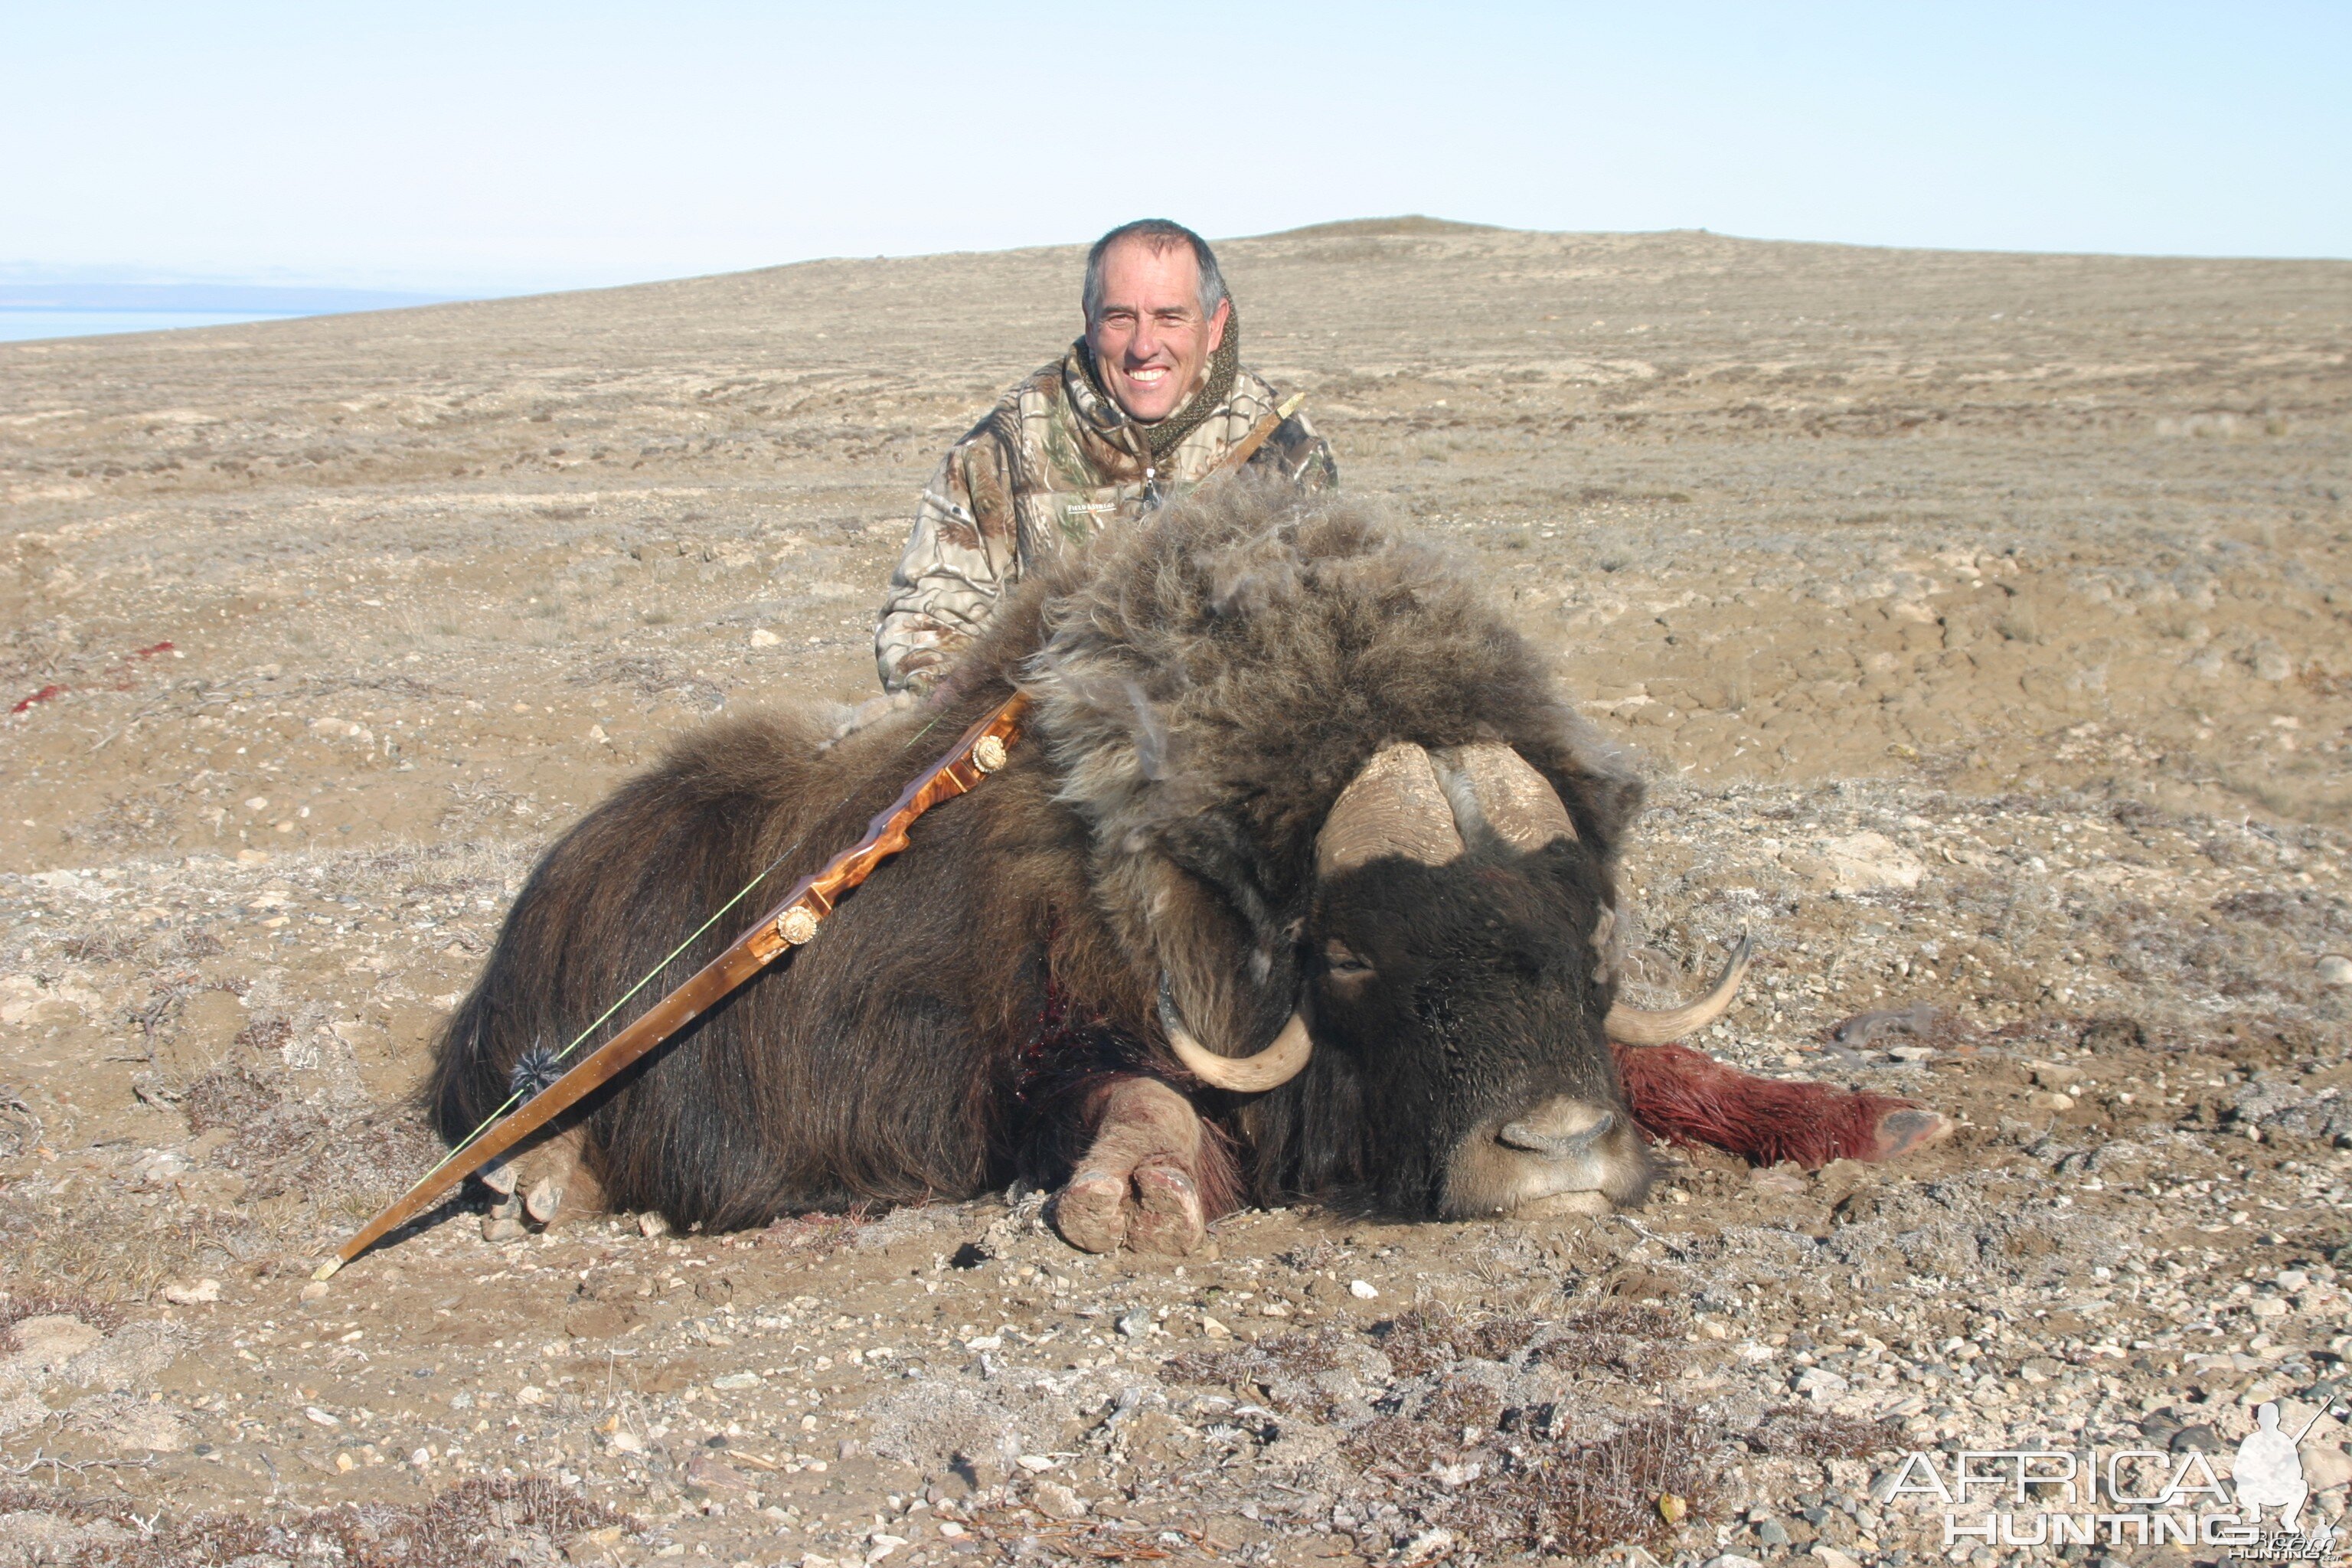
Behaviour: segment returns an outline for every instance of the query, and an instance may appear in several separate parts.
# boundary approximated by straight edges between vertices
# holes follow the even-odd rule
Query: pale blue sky
[[[565,5],[76,4],[0,7],[0,268],[471,290],[551,288],[730,270],[819,256],[976,249],[1081,240],[1128,216],[1162,213],[1221,237],[1403,211],[1549,230],[1705,227],[1731,234],[1904,246],[2352,258],[2352,5]]]

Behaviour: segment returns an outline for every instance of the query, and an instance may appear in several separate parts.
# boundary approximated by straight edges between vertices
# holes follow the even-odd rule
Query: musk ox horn
[[[1679,1040],[1719,1017],[1727,1009],[1750,962],[1751,940],[1744,933],[1709,992],[1700,999],[1677,1008],[1660,1010],[1636,1009],[1622,1003],[1612,1005],[1604,1020],[1603,1030],[1609,1039],[1631,1046],[1661,1045]]]
[[[1276,1038],[1265,1049],[1245,1058],[1226,1057],[1206,1047],[1186,1027],[1177,1009],[1165,974],[1160,979],[1158,1005],[1160,1020],[1171,1048],[1189,1072],[1213,1087],[1241,1093],[1265,1092],[1291,1079],[1304,1068],[1312,1054],[1312,1041],[1304,1015],[1295,1012]]]
[[[1452,757],[1460,776],[1466,783],[1477,814],[1507,845],[1530,853],[1560,837],[1574,842],[1579,837],[1565,804],[1549,781],[1510,746],[1497,742],[1484,742],[1459,748]]]
[[[1360,770],[1334,804],[1317,838],[1318,874],[1326,879],[1391,854],[1433,866],[1449,863],[1463,853],[1465,846],[1433,759],[1423,748],[1407,741],[1382,747]]]

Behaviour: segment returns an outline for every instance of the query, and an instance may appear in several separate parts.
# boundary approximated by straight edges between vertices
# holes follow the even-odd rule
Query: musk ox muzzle
[[[1612,911],[1515,885],[1531,879],[1558,881],[1559,861],[1584,857],[1570,814],[1550,783],[1508,746],[1495,742],[1439,750],[1400,742],[1379,750],[1339,795],[1317,838],[1316,874],[1320,884],[1449,872],[1449,905],[1480,899],[1484,883],[1503,890],[1493,910],[1452,910],[1456,927],[1513,928],[1505,944],[1532,941],[1556,948],[1559,963],[1457,963],[1437,984],[1480,994],[1451,1004],[1477,1013],[1480,1024],[1450,1031],[1432,1026],[1426,1001],[1405,997],[1353,1031],[1348,1060],[1326,1064],[1326,1076],[1355,1076],[1371,1121],[1392,1120],[1395,1106],[1426,1101],[1446,1109],[1424,1132],[1441,1145],[1423,1150],[1433,1188],[1426,1207],[1442,1218],[1601,1212],[1639,1203],[1652,1180],[1645,1142],[1622,1102],[1607,1038],[1696,1027],[1727,1006],[1744,955],[1706,999],[1661,1015],[1591,1003],[1605,994]],[[1271,1045],[1249,1055],[1223,1056],[1200,1042],[1187,1024],[1163,975],[1159,1014],[1171,1050],[1204,1083],[1236,1093],[1265,1094],[1297,1080],[1316,1064],[1317,1016],[1378,1015],[1366,997],[1373,971],[1320,904],[1307,945],[1345,957],[1328,963]],[[1391,1151],[1415,1130],[1391,1126],[1376,1134]],[[1414,915],[1410,894],[1394,918],[1409,925]]]

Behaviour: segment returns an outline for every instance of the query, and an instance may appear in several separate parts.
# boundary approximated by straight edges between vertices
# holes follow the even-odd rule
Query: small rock
[[[341,1423],[341,1419],[317,1406],[313,1405],[305,1407],[304,1414],[306,1418],[321,1426],[331,1428],[340,1426]]]
[[[2333,987],[2352,986],[2352,957],[2341,954],[2329,953],[2320,958],[2315,966],[2316,977],[2322,984]]]
[[[1778,1520],[1768,1519],[1758,1525],[1756,1533],[1759,1543],[1769,1547],[1778,1547],[1789,1545],[1791,1539],[1788,1531]]]
[[[1818,1405],[1830,1404],[1850,1392],[1851,1384],[1844,1377],[1819,1367],[1804,1368],[1795,1378],[1792,1384],[1794,1391],[1806,1396]]]
[[[2073,1109],[2076,1101],[2067,1094],[2052,1090],[2038,1090],[2029,1096],[2029,1103],[2036,1109],[2063,1111]]]
[[[1039,1511],[1055,1520],[1070,1521],[1085,1517],[1088,1505],[1068,1486],[1054,1481],[1042,1481],[1034,1488],[1033,1501]]]
[[[15,1339],[19,1353],[30,1358],[34,1363],[54,1369],[100,1343],[105,1337],[100,1330],[71,1315],[46,1314],[21,1319],[15,1326]]]
[[[1203,1313],[1200,1321],[1201,1331],[1204,1337],[1213,1339],[1232,1338],[1232,1331],[1229,1327],[1213,1316]]]
[[[1019,1455],[1014,1462],[1022,1468],[1032,1474],[1043,1474],[1055,1468],[1057,1462],[1049,1457],[1035,1455]]]
[[[1881,834],[1866,831],[1822,844],[1822,848],[1829,879],[1834,890],[1848,893],[1886,889],[1909,890],[1917,887],[1925,873],[1923,862]]]
[[[650,1238],[667,1235],[671,1229],[667,1221],[661,1214],[649,1211],[637,1215],[637,1227],[641,1236]]]
[[[2352,1457],[2341,1447],[2317,1443],[2305,1445],[2300,1451],[2304,1478],[2311,1491],[2316,1493],[2352,1484]]]
[[[1816,1542],[1811,1549],[1811,1554],[1822,1563],[1824,1568],[1861,1568],[1853,1557],[1825,1543]]]
[[[1706,1561],[1703,1568],[1763,1568],[1759,1560],[1742,1554],[1732,1552],[1723,1552]]]
[[[1932,1061],[1937,1054],[1933,1047],[1915,1045],[1893,1047],[1885,1053],[1891,1059],[1906,1064],[1919,1064]]]
[[[2169,1447],[2173,1453],[2196,1452],[2209,1454],[2220,1453],[2222,1449],[2221,1440],[2210,1426],[2197,1425],[2184,1427],[2173,1435]]]
[[[321,1300],[329,1294],[331,1288],[327,1281],[313,1281],[303,1285],[299,1294],[301,1300],[307,1302]]]
[[[1769,1168],[1758,1169],[1751,1172],[1749,1179],[1752,1186],[1761,1193],[1786,1195],[1801,1194],[1807,1189],[1807,1179],[1802,1170],[1791,1163],[1785,1163]]]
[[[516,1394],[518,1403],[526,1405],[534,1405],[545,1403],[548,1397],[544,1390],[534,1384],[525,1384]]]
[[[1377,1299],[1380,1294],[1379,1289],[1368,1281],[1359,1279],[1350,1281],[1349,1287],[1349,1294],[1356,1299],[1367,1300]]]
[[[713,1380],[711,1385],[714,1389],[725,1392],[733,1392],[751,1389],[760,1386],[762,1381],[761,1374],[750,1370],[724,1375]]]
[[[752,647],[769,647],[778,646],[782,640],[779,635],[769,629],[763,627],[755,629],[750,634],[749,642]]]
[[[1117,1331],[1124,1337],[1134,1338],[1148,1334],[1153,1325],[1152,1312],[1149,1307],[1138,1305],[1120,1316],[1116,1322]]]
[[[2066,1065],[2037,1060],[2032,1064],[2032,1074],[2034,1083],[2042,1088],[2052,1089],[2068,1089],[2082,1080],[2084,1074],[2080,1068]]]
[[[181,1306],[217,1302],[220,1299],[220,1288],[218,1280],[207,1278],[189,1283],[176,1283],[164,1286],[162,1294],[166,1302]]]
[[[1418,1565],[1432,1563],[1452,1554],[1456,1545],[1457,1538],[1452,1530],[1438,1527],[1413,1538],[1394,1559],[1401,1568],[1414,1568]],[[1761,1568],[1761,1566],[1743,1559],[1731,1568]]]

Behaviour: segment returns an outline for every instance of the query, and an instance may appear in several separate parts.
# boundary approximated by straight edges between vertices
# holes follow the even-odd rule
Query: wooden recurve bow
[[[877,865],[907,846],[911,825],[934,805],[967,792],[1004,763],[1030,700],[1018,690],[969,728],[948,752],[909,784],[890,807],[872,819],[865,837],[809,876],[718,956],[502,1120],[461,1146],[348,1240],[313,1276],[323,1281],[388,1234],[424,1213],[456,1186],[617,1075],[790,950],[813,939],[841,898],[862,883]]]

